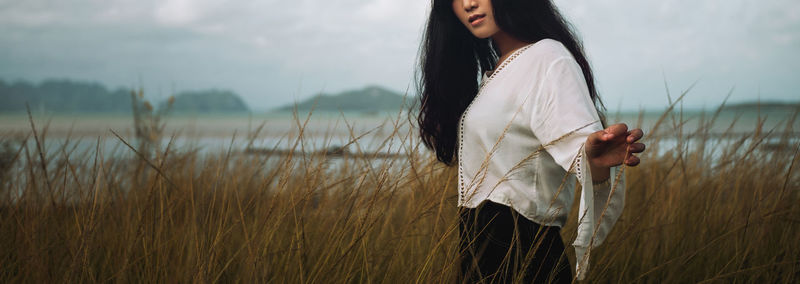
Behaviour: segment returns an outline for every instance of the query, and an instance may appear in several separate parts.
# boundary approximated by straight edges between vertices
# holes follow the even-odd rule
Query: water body
[[[263,113],[248,115],[180,115],[165,117],[160,121],[163,129],[160,141],[162,149],[172,142],[171,148],[186,151],[193,150],[202,153],[217,153],[231,151],[240,153],[253,148],[262,152],[274,150],[278,153],[300,152],[313,153],[344,151],[351,153],[401,153],[415,149],[422,152],[414,126],[414,118],[404,113],[319,113],[294,115],[290,113]],[[791,143],[797,143],[800,127],[796,111],[790,110],[765,111],[753,110],[743,111],[723,111],[712,123],[713,113],[700,111],[673,112],[666,115],[661,111],[607,113],[609,124],[620,122],[645,129],[646,141],[659,141],[658,152],[665,152],[677,147],[697,148],[696,141],[715,146],[733,143],[758,131],[765,139],[760,142],[766,145],[779,143],[783,137],[788,137]],[[35,114],[33,122],[40,137],[44,138],[43,148],[50,156],[62,152],[90,154],[99,149],[106,156],[122,157],[133,153],[114,133],[135,147],[138,145],[131,116],[110,114],[102,115],[81,115]],[[26,114],[0,114],[0,134],[5,141],[18,141],[27,136],[29,146],[36,147],[31,135],[31,124]]]

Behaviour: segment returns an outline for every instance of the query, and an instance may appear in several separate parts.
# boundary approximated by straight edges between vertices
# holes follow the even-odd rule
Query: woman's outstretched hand
[[[639,128],[628,131],[628,126],[623,123],[612,125],[603,130],[590,134],[586,141],[585,148],[589,163],[592,168],[593,180],[603,180],[608,178],[608,168],[620,165],[624,163],[629,166],[635,166],[640,163],[640,159],[633,154],[644,152],[645,148],[645,144],[636,142],[643,138],[643,131]]]

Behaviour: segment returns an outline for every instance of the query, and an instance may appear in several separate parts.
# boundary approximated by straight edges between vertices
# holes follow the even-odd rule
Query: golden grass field
[[[208,155],[169,146],[146,153],[113,155],[102,150],[73,151],[69,142],[55,148],[44,149],[45,129],[38,124],[27,129],[27,143],[6,143],[0,167],[0,283],[18,282],[31,283],[129,282],[152,283],[200,282],[341,283],[453,283],[458,277],[457,183],[455,169],[434,161],[432,153],[423,150],[415,131],[403,117],[388,126],[398,131],[387,135],[387,145],[402,144],[402,149],[377,148],[402,154],[378,159],[359,154],[359,133],[351,133],[350,155],[332,156],[310,150],[303,132],[305,117],[299,117],[294,134],[286,137],[300,154],[274,156],[246,154],[236,148]],[[647,150],[639,167],[625,169],[628,181],[625,211],[606,242],[592,253],[592,268],[587,280],[597,283],[797,283],[800,279],[800,147],[794,129],[796,114],[779,129],[767,129],[757,126],[744,135],[731,133],[724,142],[712,134],[713,117],[702,120],[697,129],[682,130],[685,121],[680,112],[668,110],[646,135]],[[562,234],[567,245],[573,240],[577,211],[575,207]]]

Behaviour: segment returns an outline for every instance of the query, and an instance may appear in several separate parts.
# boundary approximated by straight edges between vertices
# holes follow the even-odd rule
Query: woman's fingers
[[[645,144],[641,143],[633,143],[628,146],[627,150],[628,154],[624,161],[625,164],[629,166],[637,166],[640,162],[640,158],[632,154],[635,153],[640,153],[644,151],[646,147]]]
[[[627,138],[627,142],[629,143],[633,143],[637,141],[643,137],[643,132],[641,129],[637,128],[630,131],[628,136]]]
[[[646,148],[645,144],[641,143],[633,143],[628,146],[628,150],[627,151],[631,153],[639,153],[643,152]]]
[[[589,137],[587,141],[591,146],[600,146],[598,156],[605,156],[612,159],[612,155],[620,155],[624,153],[628,154],[622,159],[622,163],[629,166],[637,166],[641,161],[641,159],[632,154],[645,152],[646,147],[644,143],[635,143],[643,137],[643,131],[639,128],[628,131],[628,126],[623,123],[619,123],[610,126],[603,130],[592,133]],[[624,152],[619,152],[617,151],[624,149]]]
[[[633,155],[631,155],[625,160],[625,164],[629,166],[636,166],[640,163],[640,159],[637,157]]]
[[[615,124],[608,127],[604,130],[603,141],[608,141],[613,139],[616,137],[620,137],[627,133],[628,129],[627,125],[623,123],[618,123],[620,124]]]

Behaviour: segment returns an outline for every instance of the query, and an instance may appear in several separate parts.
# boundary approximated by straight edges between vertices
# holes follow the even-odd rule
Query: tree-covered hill
[[[26,104],[30,106],[32,111],[43,111],[55,113],[130,113],[132,109],[131,90],[122,88],[111,90],[101,84],[66,80],[51,80],[35,84],[25,81],[18,81],[11,83],[0,80],[0,112],[26,112]],[[249,108],[240,97],[231,91],[213,89],[211,90],[182,92],[175,95],[171,111],[178,112],[213,113],[247,112]],[[166,106],[166,101],[158,104],[162,106]]]
[[[181,113],[187,112],[194,113],[222,113],[247,112],[248,108],[244,101],[238,96],[231,91],[219,90],[208,90],[206,91],[194,91],[181,93],[175,96],[171,111]],[[162,107],[166,104],[163,102]]]
[[[785,102],[767,101],[765,102],[746,102],[729,104],[724,107],[723,110],[730,111],[756,111],[760,110],[763,111],[796,111],[800,110],[800,102]]]
[[[307,111],[313,109],[316,111],[361,111],[365,112],[380,111],[397,111],[404,107],[404,96],[396,92],[377,86],[369,86],[362,89],[347,91],[332,95],[328,94],[320,94],[296,104],[298,111]],[[296,106],[293,104],[278,108],[277,111],[291,111]],[[405,105],[408,105],[412,103],[411,99],[406,98]]]
[[[61,112],[68,113],[101,112],[131,112],[131,102],[130,91],[123,89],[109,90],[104,86],[97,83],[74,82],[67,80],[46,80],[37,85],[24,81],[10,83],[0,80],[0,112],[25,112],[27,103],[33,111]]]

